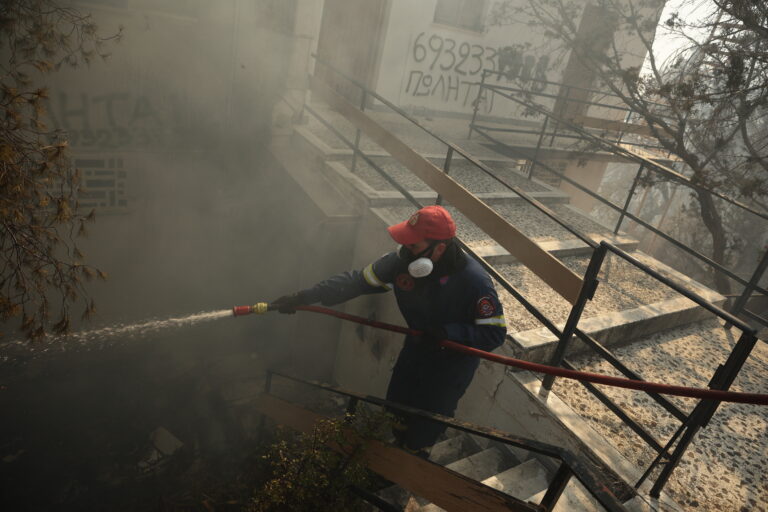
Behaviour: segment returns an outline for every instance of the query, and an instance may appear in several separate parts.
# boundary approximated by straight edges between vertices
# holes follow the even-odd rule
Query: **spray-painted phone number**
[[[443,71],[452,70],[461,75],[476,75],[485,67],[496,69],[495,58],[497,54],[497,50],[493,48],[476,44],[471,44],[465,41],[458,44],[453,38],[444,38],[437,34],[432,34],[427,40],[427,46],[422,42],[427,32],[421,32],[414,41],[412,55],[415,62],[420,63],[426,60],[430,49],[432,53],[429,71],[434,70],[436,65]],[[438,63],[442,57],[446,57],[442,62]]]
[[[412,69],[409,74],[405,92],[414,96],[428,96],[437,97],[445,101],[460,101],[464,107],[472,103],[477,93],[477,80],[464,78],[473,78],[485,69],[501,72],[508,81],[517,78],[524,80],[546,80],[546,73],[549,62],[548,55],[537,58],[532,55],[525,55],[517,49],[510,46],[499,48],[466,42],[458,42],[454,39],[434,34],[428,36],[426,32],[422,32],[415,38],[411,51],[411,56],[420,69]],[[485,102],[488,110],[492,109],[491,102]]]

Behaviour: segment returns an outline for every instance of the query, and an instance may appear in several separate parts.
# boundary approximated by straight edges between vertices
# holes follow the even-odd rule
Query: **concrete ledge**
[[[579,239],[548,241],[537,242],[537,244],[558,258],[569,256],[587,255],[591,253],[592,249]],[[492,245],[473,246],[472,248],[487,261],[492,264],[507,264],[516,263],[517,261],[510,253],[496,243]],[[589,233],[586,235],[597,241],[606,240],[627,251],[634,251],[637,247],[638,241],[630,237],[618,236],[607,236],[595,233]]]
[[[303,142],[298,139],[304,139],[304,144],[312,148],[319,153],[325,158],[332,160],[337,160],[346,157],[350,157],[353,153],[352,149],[340,148],[333,148],[324,142],[305,125],[298,125],[293,127],[293,136],[299,144]],[[499,156],[475,157],[484,162],[519,163],[521,158],[512,158],[499,155]],[[391,157],[389,153],[383,150],[369,150],[365,150],[365,155],[372,158]],[[420,153],[424,158],[431,159],[444,159],[447,153]],[[547,185],[534,178],[532,181],[545,185]],[[457,154],[454,158],[464,158]]]
[[[607,346],[619,346],[658,332],[711,317],[711,313],[687,298],[680,296],[674,298],[622,311],[582,319],[579,323],[579,328]],[[540,362],[549,360],[559,340],[547,329],[543,327],[511,334],[505,346],[505,350],[514,356]],[[645,254],[636,253],[637,259],[665,273],[712,304],[721,306],[727,298],[718,293],[685,276]],[[589,350],[579,339],[572,339],[569,350],[571,354]],[[557,323],[557,328],[564,329],[564,323]]]
[[[711,314],[685,297],[680,297],[628,310],[606,314],[581,320],[578,327],[606,346],[617,346],[629,343],[639,338],[664,330],[707,318]],[[512,352],[528,360],[540,362],[549,360],[558,342],[557,338],[546,328],[538,328],[510,335]],[[576,353],[589,350],[578,338],[574,337],[569,347],[569,353]],[[564,329],[564,323],[558,323],[557,328]]]
[[[354,174],[342,163],[338,161],[327,161],[323,167],[326,176],[339,188],[345,190],[373,208],[407,206],[411,203],[398,191],[388,191],[376,190],[358,176]],[[475,195],[487,204],[493,204],[524,201],[518,194],[511,192],[496,192],[492,193],[479,193]],[[546,204],[566,203],[569,199],[567,195],[561,192],[553,191],[543,191],[541,192],[528,192],[531,196]],[[434,203],[437,197],[436,191],[408,191],[413,197],[426,203]]]
[[[636,482],[641,477],[642,470],[630,462],[606,439],[593,429],[587,422],[556,395],[543,389],[540,380],[533,374],[527,371],[521,372],[508,372],[508,376],[519,386],[527,392],[530,400],[529,406],[535,404],[535,408],[567,429],[581,447],[580,451],[584,456],[593,455],[603,462],[627,482]],[[680,506],[675,502],[663,491],[659,500],[648,497],[652,484],[646,480],[638,490],[638,495],[630,501],[635,508],[631,510],[682,512]]]
[[[317,160],[310,155],[295,151],[292,141],[287,139],[275,138],[270,146],[270,150],[286,171],[306,194],[328,218],[335,218],[352,220],[358,216],[360,207],[345,197],[344,193],[322,173],[317,172]]]
[[[307,126],[294,126],[292,139],[298,146],[303,148],[311,153],[315,156],[325,160],[337,160],[342,158],[352,156],[352,149],[335,149],[329,146],[312,132]]]
[[[378,207],[385,207],[400,206],[410,204],[398,191],[375,191],[369,197],[371,206]],[[516,202],[525,202],[520,196],[512,192],[505,193],[501,192],[498,193],[478,193],[474,195],[487,204],[494,204]],[[529,192],[529,195],[546,204],[565,203],[570,199],[565,195],[555,192]],[[416,198],[423,198],[434,202],[437,196],[436,192],[426,191],[408,191]]]

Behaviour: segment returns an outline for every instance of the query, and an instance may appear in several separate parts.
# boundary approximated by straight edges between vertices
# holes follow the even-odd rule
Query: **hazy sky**
[[[665,22],[673,12],[678,12],[681,18],[689,22],[693,22],[701,19],[713,11],[715,7],[712,0],[668,0],[663,13],[660,19],[660,24],[656,34],[653,47],[657,63],[661,64],[679,49],[687,44],[686,40],[678,35],[673,33],[666,28]],[[705,37],[706,32],[703,32],[695,38]]]

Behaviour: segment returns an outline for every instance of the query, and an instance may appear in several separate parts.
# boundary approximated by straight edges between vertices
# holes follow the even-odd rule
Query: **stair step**
[[[482,482],[484,484],[518,498],[534,495],[547,487],[548,481],[546,468],[536,459],[530,459],[525,462],[488,478]]]
[[[498,473],[508,466],[512,456],[495,447],[491,447],[463,458],[445,466],[446,468],[461,474],[469,478],[480,481]],[[399,486],[392,486],[376,494],[381,498],[394,505],[404,507],[408,504],[412,507],[416,506],[420,499],[412,498],[411,493]]]
[[[444,466],[480,451],[480,447],[471,439],[465,434],[450,437],[435,444],[432,448],[430,452],[429,460],[437,464]]]
[[[393,133],[400,139],[420,154],[444,157],[447,149],[444,144],[415,125],[395,113],[366,110],[365,115],[372,117],[374,121]],[[467,139],[467,127],[465,119],[438,118],[433,120],[426,117],[415,115],[423,126],[433,129],[439,128],[440,133],[474,156],[481,158],[505,158],[516,161],[518,157],[510,158],[501,154],[477,138]],[[318,150],[322,150],[326,157],[350,156],[353,150],[343,142],[311,114],[307,114],[308,122],[304,125],[294,127],[294,136],[298,138],[311,139]],[[309,105],[337,130],[341,132],[349,141],[354,142],[355,136],[355,127],[345,118],[322,102],[315,100]],[[363,134],[360,140],[359,148],[367,154],[386,155],[379,145]]]
[[[494,211],[513,225],[525,235],[538,243],[551,241],[570,240],[574,238],[573,234],[533,206],[522,202],[505,202],[493,206]],[[553,204],[548,206],[551,211],[568,225],[582,233],[588,234],[593,237],[602,237],[608,239],[613,236],[612,230],[602,225],[566,204]],[[448,203],[446,207],[456,223],[457,229],[457,236],[469,245],[475,248],[486,245],[492,246],[497,244],[488,235],[479,228],[463,214]],[[374,212],[386,222],[408,218],[413,212],[413,206],[393,206],[384,208],[375,208]]]
[[[607,347],[626,344],[651,334],[700,320],[708,315],[704,309],[618,257],[609,255],[604,264],[599,277],[600,283],[593,299],[587,303],[578,325],[581,330],[591,335]],[[507,355],[539,362],[548,360],[558,342],[557,338],[529,314],[523,305],[503,290],[499,295],[504,307],[510,340],[503,349]],[[562,330],[572,306],[553,290],[541,286],[537,277],[522,264],[496,266],[497,270],[518,290]],[[632,255],[672,280],[677,281],[714,304],[721,304],[726,298],[636,250]],[[589,261],[588,256],[567,256],[560,260],[579,275],[584,273]],[[571,353],[583,351],[584,347],[580,341],[571,344]]]
[[[503,443],[499,441],[489,439],[485,437],[472,434],[468,434],[468,436],[474,443],[478,447],[478,451],[494,447],[509,455],[510,465],[517,464],[524,462],[532,457],[532,452],[512,445]]]
[[[454,157],[449,172],[449,176],[469,190],[475,193],[506,192],[510,189],[473,164],[459,157]],[[546,185],[529,180],[517,170],[517,164],[513,162],[484,161],[493,174],[510,186],[517,187],[527,192],[539,192],[552,191]],[[407,190],[430,191],[430,187],[418,178],[408,169],[392,157],[384,158],[376,157],[369,160]],[[353,172],[351,159],[338,162],[344,164],[347,169],[377,191],[396,190],[375,168],[361,158],[357,158]],[[443,167],[443,159],[434,159],[426,158],[439,169]]]
[[[326,161],[322,167],[323,173],[340,191],[372,207],[393,207],[410,205],[409,200],[405,197],[375,171],[371,170],[364,176],[362,172],[363,166],[356,167],[356,172],[352,173],[350,168],[339,161]],[[464,185],[483,201],[489,204],[498,204],[512,202],[523,204],[525,202],[519,195],[499,184],[494,187],[488,185],[482,186],[472,186]],[[437,193],[417,178],[403,179],[399,176],[394,176],[397,182],[415,198],[424,203],[434,203],[437,198]],[[549,204],[562,204],[569,202],[569,196],[561,191],[547,189],[542,186],[533,190],[529,187],[519,187],[542,203]],[[377,179],[372,178],[371,173],[376,173]],[[517,183],[507,179],[510,184],[514,185]]]
[[[586,489],[577,479],[572,477],[554,507],[552,512],[593,512],[604,511],[605,509]],[[538,504],[542,500],[546,492],[545,489],[523,500]]]
[[[528,496],[533,495],[546,488],[548,483],[546,468],[534,458],[522,463],[495,475],[489,477],[482,481],[483,484],[515,497]],[[439,512],[444,510],[432,503],[419,508],[419,512]]]
[[[480,481],[498,473],[504,468],[508,467],[512,458],[509,453],[503,451],[496,447],[491,447],[458,460],[444,467],[461,474],[469,478]],[[377,493],[377,495],[388,502],[397,506],[405,507],[409,501],[414,502],[417,500],[411,498],[410,492],[398,486],[391,486]],[[459,436],[464,438],[469,439],[465,436]]]
[[[482,447],[471,437],[467,434],[459,430],[453,429],[447,429],[445,433],[445,438],[434,445],[430,451],[429,460],[439,465],[448,467],[452,463],[463,460],[470,456],[477,454],[488,447]],[[393,485],[377,492],[377,495],[390,503],[403,507],[408,503],[410,495],[408,491],[397,485]]]
[[[447,465],[446,467],[469,478],[480,481],[497,473],[509,465],[510,455],[502,451],[495,447],[491,447]]]
[[[581,240],[574,238],[561,240],[549,240],[537,242],[539,246],[557,258],[572,256],[590,256],[594,250]],[[500,245],[495,244],[474,244],[470,247],[480,256],[492,265],[507,264],[512,264],[517,262],[516,258]],[[597,242],[605,240],[626,251],[634,251],[638,245],[638,240],[629,237],[601,234],[588,234]]]

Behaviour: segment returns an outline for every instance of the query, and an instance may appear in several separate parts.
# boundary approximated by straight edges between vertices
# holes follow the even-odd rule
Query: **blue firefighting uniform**
[[[506,331],[503,311],[490,277],[478,263],[458,250],[457,263],[440,274],[438,266],[432,274],[424,278],[415,279],[408,274],[407,263],[394,252],[386,254],[361,271],[346,272],[332,277],[303,292],[310,303],[319,302],[325,305],[335,305],[363,294],[380,293],[394,289],[397,304],[409,328],[420,330],[444,329],[446,338],[489,352],[503,343]],[[395,365],[386,396],[390,401],[452,417],[459,400],[467,389],[479,364],[478,358],[454,352],[411,336],[406,336],[405,342]],[[406,427],[398,439],[411,450],[422,450],[432,445],[446,428],[438,424],[416,418],[400,417]]]

